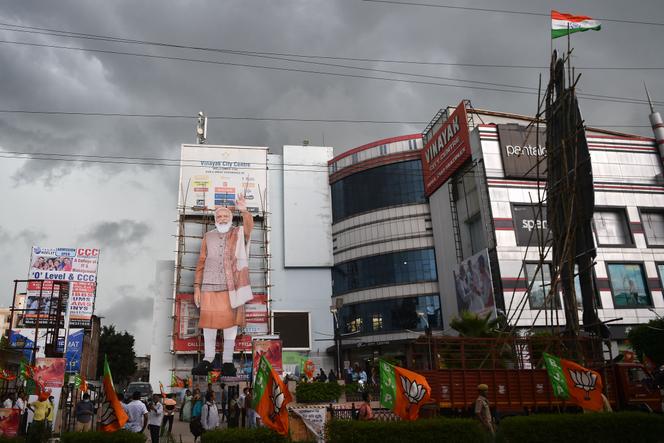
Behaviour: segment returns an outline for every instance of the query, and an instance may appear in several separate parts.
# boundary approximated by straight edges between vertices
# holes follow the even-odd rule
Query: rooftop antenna
[[[655,111],[648,90],[644,81],[644,86],[651,112],[649,118],[654,135],[660,157],[660,158],[664,163],[664,122],[660,113]]]
[[[198,117],[196,131],[196,144],[206,144],[207,140],[207,120],[208,120],[203,111],[198,112]]]

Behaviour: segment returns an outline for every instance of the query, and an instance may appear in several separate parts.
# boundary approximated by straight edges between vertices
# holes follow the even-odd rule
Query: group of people
[[[18,431],[21,436],[27,432],[29,435],[36,434],[42,435],[48,433],[52,429],[56,411],[55,410],[54,397],[47,394],[49,393],[43,393],[34,401],[29,403],[26,393],[22,391],[17,394],[13,393],[9,393],[2,404],[2,408],[13,409],[18,409],[20,414],[19,429]],[[32,421],[29,426],[27,425],[28,419],[28,411],[33,413]]]
[[[72,259],[67,257],[61,258],[54,258],[38,257],[31,267],[34,269],[48,271],[71,271],[73,266],[72,265]]]

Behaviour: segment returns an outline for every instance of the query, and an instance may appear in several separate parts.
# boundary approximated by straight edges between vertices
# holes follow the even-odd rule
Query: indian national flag
[[[600,31],[601,27],[601,23],[587,16],[576,16],[569,14],[561,13],[552,9],[551,14],[552,26],[551,35],[553,39],[577,32],[584,32],[590,30]]]
[[[380,400],[381,406],[393,410],[394,413],[405,420],[414,420],[418,419],[420,407],[426,403],[429,399],[431,394],[431,389],[425,377],[421,375],[403,368],[392,365],[380,359]]]

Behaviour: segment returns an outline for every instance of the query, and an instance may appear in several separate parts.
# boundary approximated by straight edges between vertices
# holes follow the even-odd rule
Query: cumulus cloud
[[[99,245],[100,247],[113,248],[135,248],[141,246],[146,237],[150,233],[150,228],[147,223],[126,219],[115,222],[104,221],[97,223],[90,228],[87,233],[84,234],[78,239],[82,242],[89,242],[94,245]]]

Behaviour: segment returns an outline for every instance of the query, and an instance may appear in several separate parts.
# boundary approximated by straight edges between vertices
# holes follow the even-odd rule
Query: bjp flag
[[[256,373],[254,388],[255,392],[254,394],[252,407],[259,415],[266,426],[282,435],[287,435],[289,430],[288,413],[286,405],[292,401],[291,395],[287,388],[281,380],[276,372],[265,357],[261,356]]]
[[[110,367],[105,355],[104,360],[104,374],[103,383],[105,398],[102,407],[102,413],[100,419],[100,430],[106,432],[114,432],[123,428],[128,419],[127,413],[123,409],[122,405],[118,399],[113,383]]]
[[[405,420],[414,420],[418,419],[420,407],[428,401],[431,393],[431,389],[427,382],[426,378],[421,375],[403,368],[395,366],[381,360],[380,365],[380,400],[381,406],[390,409],[401,418]]]
[[[544,359],[547,370],[553,388],[554,396],[561,398],[566,399],[581,407],[585,410],[602,411],[603,407],[602,393],[603,387],[601,376],[598,372],[588,369],[570,360],[562,359],[546,353],[544,353]]]

